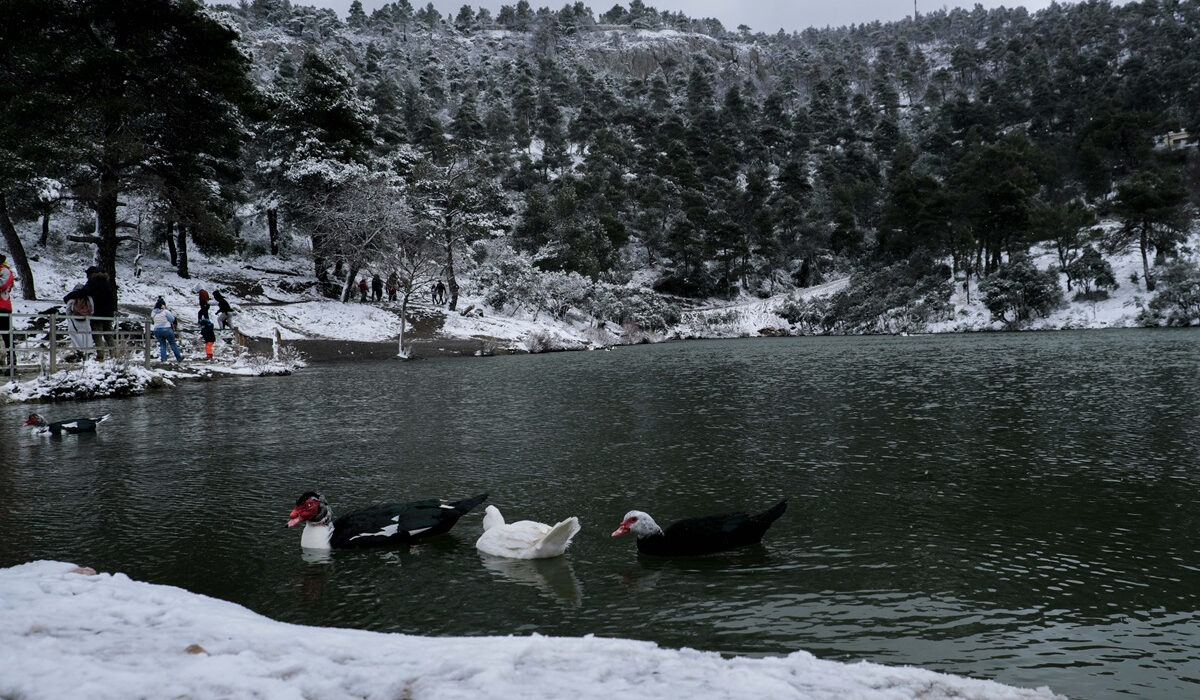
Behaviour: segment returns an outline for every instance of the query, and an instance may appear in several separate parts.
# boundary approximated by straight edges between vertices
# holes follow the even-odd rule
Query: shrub
[[[993,317],[998,318],[1008,325],[1018,326],[1036,314],[1045,318],[1064,301],[1056,272],[1039,270],[1026,254],[1017,254],[981,282],[979,287],[983,302]]]
[[[921,332],[931,322],[948,318],[952,310],[949,302],[952,291],[949,268],[919,253],[908,260],[863,270],[852,275],[849,286],[825,299],[789,302],[776,312],[791,323],[800,325],[805,332],[878,333]]]
[[[1168,326],[1189,326],[1200,322],[1200,266],[1196,262],[1185,260],[1177,260],[1163,268],[1158,280],[1158,286],[1155,294],[1148,304],[1149,310],[1155,319],[1164,319]]]

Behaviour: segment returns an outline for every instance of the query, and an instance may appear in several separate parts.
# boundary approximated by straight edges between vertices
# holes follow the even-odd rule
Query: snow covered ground
[[[293,356],[281,364],[218,347],[218,363],[200,363],[195,322],[199,289],[220,290],[236,308],[236,326],[244,333],[255,338],[293,341],[302,339],[395,344],[401,332],[400,304],[332,301],[318,294],[307,258],[211,258],[193,251],[190,278],[183,279],[161,254],[144,256],[136,276],[131,259],[123,259],[117,269],[122,313],[144,315],[161,295],[180,318],[181,342],[191,360],[176,368],[91,367],[6,385],[0,395],[11,401],[45,400],[70,397],[69,386],[77,389],[75,396],[118,395],[133,386],[138,394],[148,386],[222,374],[285,374],[301,365]],[[413,295],[405,342],[460,341],[460,348],[482,355],[500,351],[537,352],[562,349],[594,349],[616,344],[680,338],[727,338],[800,333],[776,312],[789,301],[833,294],[844,288],[849,280],[842,278],[814,287],[764,299],[745,297],[731,302],[719,301],[685,311],[679,324],[662,333],[626,335],[624,329],[572,312],[559,319],[549,314],[488,308],[466,285],[456,313],[431,303],[426,294]],[[1101,302],[1070,302],[1047,317],[1035,319],[1027,326],[1033,330],[1131,327],[1149,295],[1130,277],[1141,274],[1140,256],[1132,249],[1109,258],[1120,286]],[[61,297],[84,278],[83,270],[92,263],[86,246],[75,246],[31,261],[38,300],[13,299],[16,313],[37,313],[62,304]],[[953,318],[930,325],[929,332],[965,332],[1002,329],[981,302],[976,280],[972,280],[969,294],[957,284],[952,298]],[[1043,269],[1057,262],[1052,250],[1034,248],[1034,261]],[[1182,250],[1185,255],[1198,256],[1200,237],[1197,233]],[[98,388],[94,392],[78,389],[90,383]]]
[[[316,290],[310,264],[302,255],[288,260],[266,257],[258,259],[210,258],[196,251],[191,254],[191,279],[182,279],[164,258],[157,255],[143,257],[141,275],[134,277],[132,265],[123,259],[118,268],[119,294],[123,312],[145,313],[161,295],[181,317],[184,337],[195,327],[196,289],[221,290],[238,311],[237,325],[245,334],[270,340],[277,331],[283,340],[316,339],[387,343],[397,341],[401,327],[398,303],[344,303],[321,297]],[[425,294],[414,295],[409,309],[426,320],[434,338],[480,340],[503,350],[584,349],[622,342],[619,330],[599,331],[594,320],[570,315],[560,320],[545,314],[502,313],[487,306],[467,289],[460,298],[457,313],[431,304]],[[797,332],[775,311],[790,298],[786,293],[766,299],[745,298],[728,303],[718,302],[686,312],[680,324],[659,338],[733,337],[756,336],[768,328],[784,335]],[[1109,258],[1120,286],[1107,299],[1096,303],[1074,302],[1029,325],[1033,329],[1133,327],[1140,303],[1149,299],[1142,285],[1130,282],[1132,273],[1141,273],[1140,259],[1135,248]],[[40,311],[60,302],[62,296],[84,278],[83,271],[92,262],[82,251],[69,255],[32,261],[39,300],[14,299],[17,313]],[[1001,329],[980,301],[975,279],[968,296],[958,284],[951,300],[956,310],[953,319],[932,325],[930,332],[956,332]],[[846,286],[847,279],[840,279],[790,295],[793,299],[832,294]],[[1044,268],[1056,262],[1053,251],[1034,248],[1035,263]],[[1183,251],[1195,257],[1200,247],[1200,235],[1194,235]]]
[[[123,574],[98,574],[69,563],[38,561],[0,571],[0,697],[27,700],[165,698],[353,699],[440,698],[616,698],[693,699],[742,698],[988,700],[1060,697],[1047,688],[1023,689],[912,668],[822,661],[801,650],[782,658],[725,658],[716,653],[658,648],[654,643],[618,639],[530,637],[434,638],[343,629],[305,627],[269,620],[242,607],[176,588],[131,580]]]

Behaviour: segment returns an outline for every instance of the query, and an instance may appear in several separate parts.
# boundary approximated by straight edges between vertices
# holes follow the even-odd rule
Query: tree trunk
[[[278,255],[278,214],[277,209],[272,208],[267,210],[268,231],[269,235],[270,251],[273,256]]]
[[[401,311],[400,316],[401,326],[398,343],[398,356],[407,360],[409,356],[404,347],[404,332],[406,327],[407,309],[409,299],[411,292],[411,285],[408,285],[405,290],[401,305]]]
[[[21,282],[22,295],[25,300],[36,300],[33,276],[23,245],[11,220],[4,193],[0,190],[0,225],[8,252],[16,271],[16,277]]]
[[[38,243],[39,246],[44,247],[48,244],[48,238],[50,230],[50,215],[49,211],[44,211],[42,217],[42,221],[41,234]]]
[[[355,280],[359,268],[353,264],[348,267],[348,273],[345,278],[345,282],[341,296],[341,302],[348,302],[355,293],[359,292]]]
[[[1143,265],[1145,286],[1148,293],[1155,291],[1155,281],[1151,273],[1148,258],[1148,234],[1145,226],[1141,227],[1139,243],[1140,245],[1140,251]]]
[[[185,279],[189,279],[187,244],[188,226],[182,223],[178,228],[178,273],[181,278]],[[195,225],[190,226],[194,232]]]
[[[448,237],[446,248],[446,266],[445,275],[447,279],[447,285],[450,296],[448,310],[452,311],[456,310],[456,306],[459,294],[459,287],[454,270],[454,262],[453,243]]]
[[[119,205],[118,201],[120,181],[116,167],[105,164],[101,171],[98,197],[94,204],[97,220],[97,265],[115,284],[116,278],[115,267],[118,243],[117,230],[117,216]]]
[[[169,219],[166,223],[166,240],[168,245],[170,261],[172,267],[178,267],[178,253],[176,245],[175,230],[175,222]]]

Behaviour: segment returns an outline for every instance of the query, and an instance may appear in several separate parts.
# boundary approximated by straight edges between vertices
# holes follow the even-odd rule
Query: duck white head
[[[482,527],[485,532],[493,527],[505,525],[505,521],[499,510],[494,505],[488,505],[485,510]]]
[[[632,532],[639,538],[650,536],[662,533],[662,530],[648,514],[642,511],[635,510],[627,513],[617,530],[610,535],[614,537]]]

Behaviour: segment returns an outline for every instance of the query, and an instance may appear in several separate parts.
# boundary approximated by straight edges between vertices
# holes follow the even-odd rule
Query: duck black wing
[[[787,504],[785,499],[765,512],[753,515],[742,512],[706,516],[681,520],[667,527],[663,534],[639,539],[638,543],[639,551],[662,556],[695,556],[731,550],[759,543],[769,526],[785,512]]]
[[[109,418],[111,414],[107,414],[98,418],[80,418],[55,422],[48,426],[51,432],[56,435],[63,433],[73,434],[87,432],[96,432],[98,425]]]
[[[473,498],[455,502],[433,499],[400,504],[381,504],[347,514],[334,520],[331,546],[338,548],[363,547],[402,544],[445,533],[450,530],[461,517],[486,499],[486,493]]]

